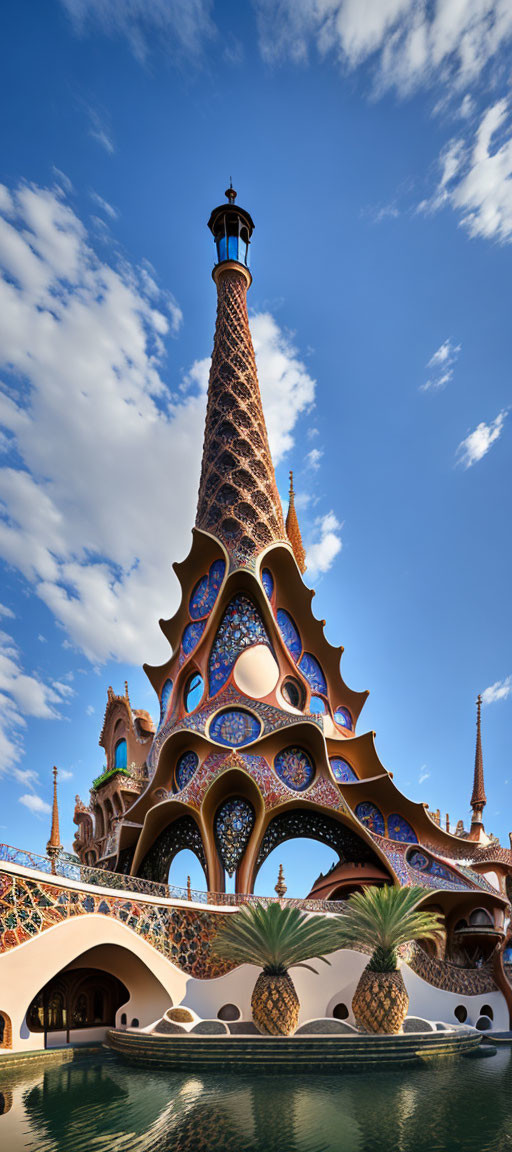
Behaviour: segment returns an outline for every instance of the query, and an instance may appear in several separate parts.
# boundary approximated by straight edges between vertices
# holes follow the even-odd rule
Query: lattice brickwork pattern
[[[260,395],[254,352],[249,328],[246,301],[247,284],[244,275],[234,270],[224,272],[218,281],[218,310],[209,386],[202,468],[198,500],[197,527],[215,535],[227,548],[234,566],[246,564],[267,545],[286,538],[281,505],[277,490]]]

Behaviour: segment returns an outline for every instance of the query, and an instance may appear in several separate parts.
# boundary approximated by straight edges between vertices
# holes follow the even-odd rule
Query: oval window
[[[315,714],[325,714],[326,710],[326,705],[323,699],[319,696],[313,695],[311,698],[309,707],[310,713]]]
[[[235,1021],[239,1020],[241,1016],[241,1012],[238,1006],[231,1003],[227,1003],[222,1006],[217,1013],[217,1018],[223,1021]]]
[[[179,758],[176,765],[175,778],[176,789],[180,791],[188,784],[195,772],[199,762],[197,754],[193,751],[185,751]]]
[[[302,687],[299,682],[292,678],[288,678],[284,682],[281,689],[282,695],[286,702],[292,707],[298,709],[303,708],[304,702],[304,693]]]
[[[184,696],[184,702],[185,710],[189,713],[193,711],[198,705],[202,699],[204,687],[203,679],[199,673],[194,673],[189,679],[186,686]]]
[[[353,722],[352,717],[348,709],[339,706],[334,713],[335,722],[339,725],[351,731],[353,727]]]

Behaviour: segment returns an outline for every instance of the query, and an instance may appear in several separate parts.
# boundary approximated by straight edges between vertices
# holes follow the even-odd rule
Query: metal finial
[[[225,194],[230,203],[230,204],[234,204],[237,194],[233,187],[231,176],[230,179],[230,183],[229,187],[225,192]]]
[[[284,898],[286,893],[287,889],[285,882],[283,866],[284,865],[280,864],[279,869],[278,879],[275,888],[276,893],[280,899]]]

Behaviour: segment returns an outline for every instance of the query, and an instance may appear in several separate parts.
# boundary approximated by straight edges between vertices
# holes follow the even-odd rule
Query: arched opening
[[[116,769],[127,769],[127,744],[126,739],[123,738],[117,741],[115,748],[114,765]]]
[[[193,817],[187,814],[179,817],[162,831],[146,854],[138,870],[138,875],[142,878],[161,883],[166,883],[168,878],[172,862],[178,853],[183,849],[187,849],[194,854],[202,867],[205,875],[207,870],[206,859],[201,833],[199,827]]]
[[[111,1026],[115,1023],[115,1015],[120,1005],[129,1000],[129,991],[122,981],[110,973],[95,968],[73,968],[64,970],[50,980],[33,999],[27,1011],[26,1021],[30,1032],[44,1033],[46,1042],[46,1034],[66,1031],[68,1043],[72,1031]]]
[[[187,880],[190,876],[190,886],[192,893],[196,891],[203,892],[207,889],[206,874],[196,854],[187,847],[177,852],[171,862],[167,879],[167,884],[183,889],[187,889]]]
[[[343,822],[327,814],[304,808],[299,808],[280,813],[271,820],[262,838],[255,868],[256,890],[261,895],[270,895],[275,883],[270,883],[272,875],[276,877],[279,863],[283,863],[285,874],[290,880],[287,896],[309,896],[313,899],[329,899],[333,890],[351,883],[358,887],[373,880],[387,883],[393,881],[369,844]],[[274,862],[271,874],[264,865],[274,853]],[[262,878],[265,882],[266,892],[262,890]],[[313,841],[308,846],[305,852],[305,841]]]

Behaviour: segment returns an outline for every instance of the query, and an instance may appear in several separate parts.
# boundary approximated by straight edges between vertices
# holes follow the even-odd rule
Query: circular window
[[[466,1007],[463,1005],[459,1005],[454,1009],[454,1014],[459,1023],[463,1023],[466,1021],[468,1013]]]
[[[185,710],[189,713],[193,711],[197,707],[201,700],[203,695],[204,685],[203,680],[199,673],[193,673],[189,679],[186,685],[184,696],[184,700]]]
[[[335,721],[338,725],[342,726],[351,731],[353,727],[352,717],[348,709],[339,706],[334,713],[334,717]]]
[[[232,709],[217,713],[210,723],[209,734],[213,739],[219,743],[233,747],[240,747],[255,740],[259,736],[261,728],[260,722],[249,712],[239,709]]]
[[[346,1020],[349,1016],[349,1012],[348,1008],[346,1004],[342,1002],[336,1004],[332,1011],[332,1016],[336,1019],[342,1020]]]
[[[188,751],[179,756],[176,766],[175,777],[176,787],[178,791],[182,790],[189,782],[195,772],[199,762],[197,754],[192,751]]]
[[[235,1004],[227,1003],[220,1008],[217,1014],[217,1018],[223,1021],[231,1022],[239,1020],[241,1016],[240,1009]]]
[[[304,700],[304,693],[302,687],[296,679],[289,678],[284,681],[281,689],[282,695],[288,704],[294,708],[299,709],[303,708]]]
[[[296,791],[302,791],[308,788],[314,779],[315,771],[314,763],[306,751],[298,747],[292,746],[283,750],[276,755],[274,762],[274,767],[277,774],[287,787]]]

